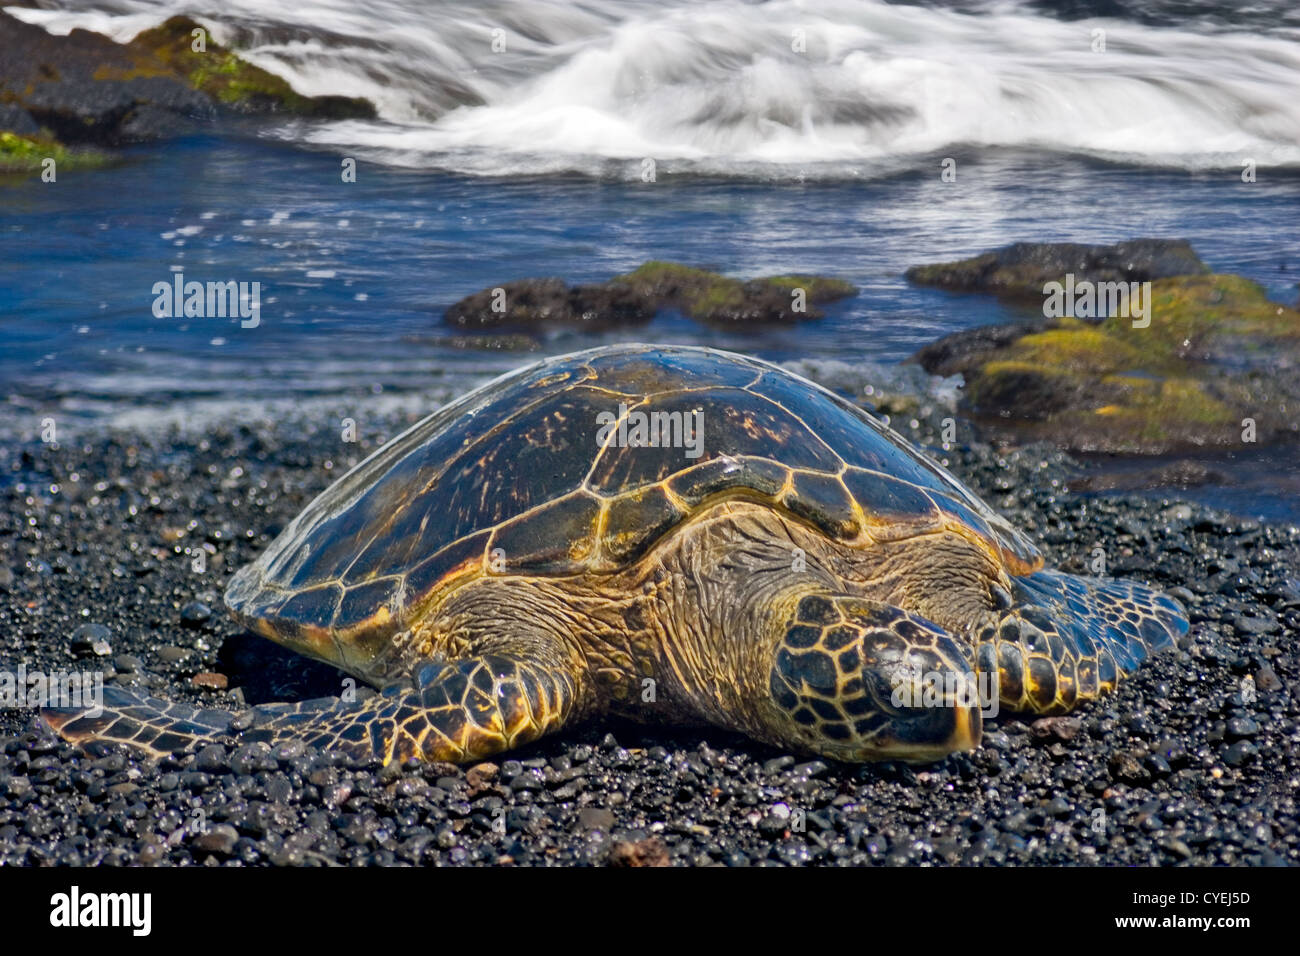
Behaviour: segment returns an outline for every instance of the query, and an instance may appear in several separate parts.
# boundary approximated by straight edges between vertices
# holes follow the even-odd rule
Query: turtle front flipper
[[[887,604],[846,595],[812,594],[802,597],[776,646],[767,687],[775,714],[758,733],[775,743],[795,746],[843,761],[896,760],[926,762],[978,746],[981,733],[981,705],[971,648],[926,619]]]
[[[529,742],[560,727],[580,709],[584,689],[581,675],[549,662],[486,654],[477,658],[424,664],[417,669],[413,685],[395,685],[363,701],[349,703],[338,699],[261,705],[239,715],[137,696],[116,688],[105,690],[102,712],[47,709],[41,715],[62,737],[78,744],[95,740],[122,744],[154,757],[188,749],[229,734],[243,742],[260,741],[276,744],[294,740],[323,749],[338,750],[363,759],[376,758],[385,763],[413,758],[467,763]]]
[[[149,697],[142,697],[118,687],[104,688],[101,706],[91,709],[43,708],[40,713],[43,720],[64,739],[79,744],[95,741],[124,744],[153,758],[188,749],[230,733],[234,714],[226,711],[196,708],[185,704]]]
[[[1189,629],[1184,610],[1175,600],[1144,585],[1122,581],[1103,582],[1055,571],[1042,571],[1013,580],[1012,604],[994,624],[989,624],[977,634],[977,657],[981,673],[998,673],[1001,707],[1049,715],[1068,712],[1078,704],[1114,691],[1121,678],[1134,672],[1144,660],[1169,647]]]

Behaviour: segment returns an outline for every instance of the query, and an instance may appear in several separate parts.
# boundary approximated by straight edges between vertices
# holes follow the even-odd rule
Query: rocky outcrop
[[[631,273],[616,278],[612,282],[624,284],[653,305],[653,309],[675,308],[692,319],[712,324],[748,323],[775,324],[821,318],[825,314],[815,306],[857,294],[857,288],[844,280],[808,275],[784,275],[743,281],[704,270],[669,262],[649,261]]]
[[[459,330],[522,329],[553,326],[604,329],[645,323],[661,310],[674,309],[695,320],[715,324],[754,323],[787,323],[823,317],[818,305],[856,294],[857,288],[843,280],[794,274],[743,281],[705,270],[668,262],[650,261],[634,271],[599,284],[569,286],[559,278],[523,279],[476,292],[447,309],[445,320]]]
[[[559,278],[517,280],[473,294],[450,307],[445,314],[446,322],[459,329],[476,330],[546,326],[579,327],[594,330],[638,324],[649,320],[653,315],[649,302],[626,285],[615,282],[598,285],[569,286]]]
[[[204,52],[193,51],[193,31],[201,25],[186,17],[172,17],[157,28],[142,32],[127,45],[139,63],[146,69],[155,61],[186,80],[188,85],[222,106],[243,113],[285,113],[310,118],[329,119],[374,118],[374,106],[364,99],[334,95],[306,96],[298,93],[283,79],[243,60],[235,53],[207,39]]]
[[[344,97],[306,97],[295,92],[285,81],[244,61],[206,36],[202,53],[192,50],[196,21],[177,16],[123,45],[81,28],[59,37],[0,12],[0,130],[36,143],[108,147],[184,135],[212,122],[224,111],[247,113],[283,113],[320,118],[372,116],[373,108],[368,102]]]
[[[1042,298],[1044,284],[1072,274],[1076,282],[1146,281],[1177,276],[1206,274],[1210,271],[1185,240],[1137,239],[1112,245],[1088,245],[1069,243],[1018,243],[965,260],[912,267],[905,272],[906,278],[914,283],[958,291],[994,293],[1016,298]]]
[[[965,377],[964,407],[979,421],[1020,440],[1048,440],[1070,450],[1158,454],[1200,447],[1231,447],[1262,443],[1300,432],[1300,312],[1269,300],[1261,286],[1235,275],[1197,274],[1151,279],[1148,326],[1121,315],[1090,321],[1066,317],[958,332],[920,350],[913,358],[930,373]],[[1199,262],[1189,247],[1158,267],[1174,268],[1173,262]],[[1157,268],[1154,258],[1142,268]]]

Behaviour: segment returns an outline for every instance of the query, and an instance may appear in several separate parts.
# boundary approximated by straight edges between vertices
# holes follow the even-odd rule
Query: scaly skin
[[[379,656],[352,670],[357,676],[406,675],[409,681],[359,703],[333,701],[263,705],[237,716],[108,690],[102,716],[47,709],[45,719],[69,741],[116,741],[155,756],[230,734],[244,741],[301,741],[387,762],[412,758],[468,762],[507,750],[594,714],[616,712],[648,723],[715,724],[777,745],[848,761],[879,759],[927,761],[979,744],[980,707],[967,696],[978,670],[998,672],[1002,707],[1043,713],[1059,713],[1114,689],[1120,678],[1187,629],[1176,603],[1139,585],[1094,582],[1050,571],[1010,578],[991,549],[947,531],[866,547],[836,543],[776,509],[740,498],[715,503],[623,573],[601,578],[523,578],[480,576],[459,580],[431,599],[426,615]],[[949,691],[936,702],[896,704],[892,695],[916,673],[950,675]]]

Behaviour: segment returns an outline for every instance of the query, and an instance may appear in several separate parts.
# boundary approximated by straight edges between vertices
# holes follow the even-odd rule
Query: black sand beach
[[[1300,622],[1300,529],[1242,520],[1172,499],[1064,495],[1060,487],[1082,467],[1046,445],[1001,455],[963,428],[946,461],[955,474],[1043,546],[1050,564],[1084,574],[1097,546],[1104,549],[1108,572],[1169,588],[1189,609],[1192,626],[1183,646],[1148,663],[1113,696],[1066,717],[1027,721],[1005,713],[989,723],[981,749],[930,766],[829,764],[711,731],[664,732],[623,723],[582,726],[487,764],[377,767],[292,747],[215,747],[151,765],[116,750],[81,752],[41,729],[31,709],[0,710],[0,864],[347,865],[357,864],[832,865],[887,864],[1278,865],[1300,861],[1296,798],[1300,663],[1293,638]],[[364,429],[371,440],[345,446],[331,423],[266,422],[218,428],[202,438],[109,436],[59,445],[31,444],[0,449],[0,662],[33,670],[102,670],[105,682],[223,708],[339,693],[340,674],[243,632],[224,615],[220,595],[232,570],[253,558],[312,497],[404,423]],[[933,451],[938,447],[938,409],[893,425]]]

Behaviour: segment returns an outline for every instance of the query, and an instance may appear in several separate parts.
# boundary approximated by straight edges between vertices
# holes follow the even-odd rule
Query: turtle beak
[[[901,715],[892,722],[893,731],[892,740],[887,741],[886,750],[892,758],[911,763],[927,763],[939,760],[952,753],[976,750],[982,737],[982,717],[978,703],[947,703],[922,709],[926,714],[916,717],[906,714]]]
[[[937,761],[952,753],[975,750],[982,737],[982,719],[978,695],[969,676],[956,674],[957,689],[932,691],[929,687],[919,688],[918,705],[887,709],[895,711],[888,717],[885,729],[877,737],[878,759],[896,759],[911,763],[925,763]]]
[[[944,654],[945,647],[930,649],[923,669],[914,662],[882,664],[867,684],[878,707],[882,724],[871,739],[872,759],[924,763],[937,761],[954,752],[971,751],[978,747],[982,734],[981,694],[978,678],[954,643],[952,655]],[[936,666],[937,658],[946,658],[942,666]]]

